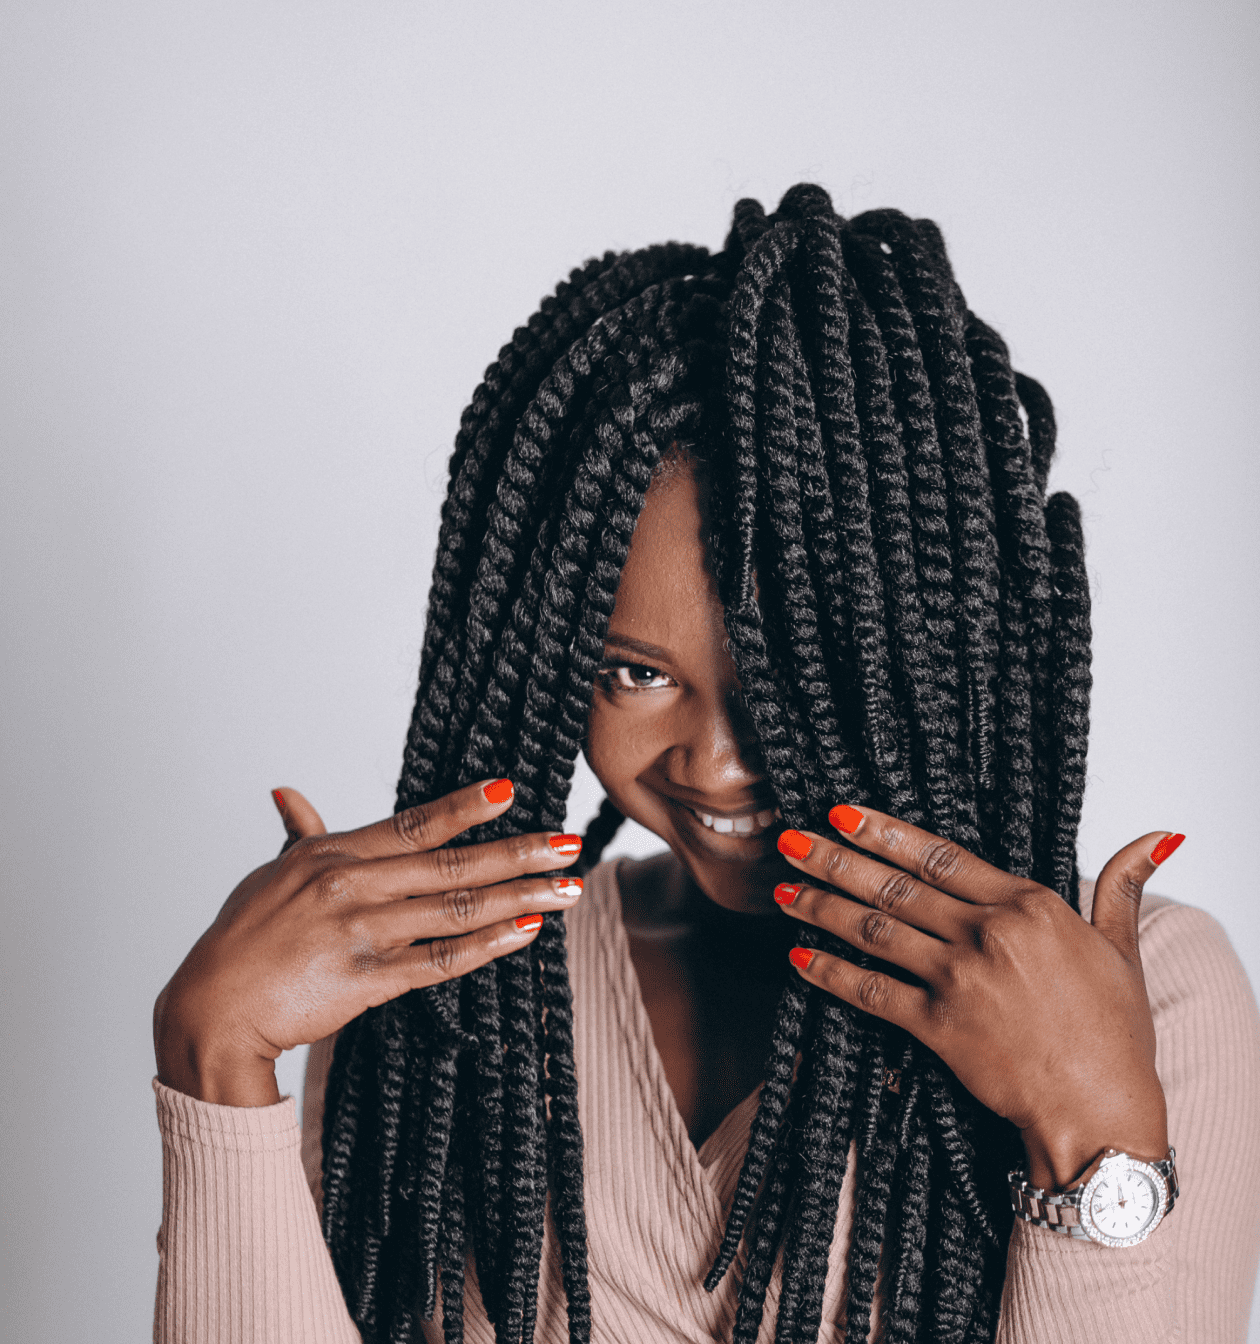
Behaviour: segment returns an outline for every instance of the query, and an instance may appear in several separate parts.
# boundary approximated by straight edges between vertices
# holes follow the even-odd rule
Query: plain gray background
[[[823,181],[845,212],[892,204],[941,222],[967,296],[1056,397],[1062,444],[1053,484],[1077,492],[1086,513],[1095,601],[1095,718],[1082,864],[1090,873],[1133,835],[1166,826],[1190,837],[1153,886],[1215,913],[1260,981],[1260,923],[1255,912],[1257,584],[1257,56],[1260,10],[1247,0],[1171,3],[632,4],[74,3],[41,0],[0,10],[0,311],[0,544],[3,548],[3,1209],[3,1333],[24,1341],[137,1341],[150,1331],[161,1157],[149,1086],[151,1001],[237,880],[281,843],[268,789],[299,785],[338,828],[388,813],[411,699],[445,461],[462,406],[498,347],[564,273],[593,253],[677,237],[719,246],[735,199],[753,193],[770,205],[797,179]],[[597,801],[588,779],[571,820],[583,823]]]

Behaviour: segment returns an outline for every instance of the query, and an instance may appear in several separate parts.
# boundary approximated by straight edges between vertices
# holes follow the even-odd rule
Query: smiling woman
[[[155,1032],[167,1174],[156,1334],[164,1340],[713,1341],[1056,1341],[1242,1337],[1260,1240],[1260,1038],[1255,1002],[1226,939],[1204,914],[1141,897],[1144,883],[1185,837],[1156,829],[1124,846],[1090,884],[1075,864],[1089,716],[1089,598],[1076,502],[1045,491],[1056,431],[1049,399],[963,301],[935,226],[885,210],[843,221],[819,187],[799,186],[770,214],[744,200],[722,253],[676,244],[588,262],[503,349],[465,414],[451,466],[416,699],[394,818],[334,837],[296,790],[277,795],[289,839],[280,857],[247,877],[158,999]],[[609,795],[584,839],[561,831],[579,750]],[[276,1055],[313,1041],[301,1137],[273,1081]],[[659,834],[667,852],[640,864],[597,862],[625,816]]]
[[[708,560],[704,478],[676,447],[650,488],[622,575],[605,643],[604,665],[596,679],[584,751],[614,807],[666,841],[696,887],[715,903],[735,911],[765,913],[767,895],[781,866],[772,831],[779,805],[761,759],[755,726],[743,699],[724,624],[722,605]]]

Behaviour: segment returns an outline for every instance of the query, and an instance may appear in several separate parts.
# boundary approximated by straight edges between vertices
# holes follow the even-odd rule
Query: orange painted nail
[[[781,905],[790,905],[796,898],[802,889],[799,884],[781,883],[774,888],[774,900]]]
[[[789,951],[789,959],[793,966],[801,970],[808,969],[815,955],[813,951],[798,946]]]
[[[1150,859],[1152,863],[1158,866],[1174,853],[1186,838],[1184,834],[1176,833],[1165,837],[1158,842],[1150,854]]]
[[[523,932],[534,932],[541,928],[543,922],[543,916],[538,914],[520,916],[514,921],[517,929]]]
[[[512,783],[509,779],[504,778],[495,780],[483,786],[482,791],[488,803],[496,805],[507,801],[513,797],[514,790]]]
[[[847,805],[838,805],[831,809],[828,815],[830,823],[838,830],[846,834],[853,834],[857,832],[865,820],[864,814],[854,807]]]
[[[577,855],[582,847],[581,836],[567,833],[550,836],[548,840],[549,845],[558,853],[565,856]]]
[[[809,855],[813,846],[813,842],[801,832],[793,829],[787,829],[779,836],[777,844],[780,852],[797,861],[804,861]]]
[[[280,789],[272,789],[271,794],[276,807],[282,816],[286,808],[286,804],[284,796]]]
[[[556,880],[553,884],[554,888],[558,895],[566,897],[580,895],[583,889],[583,882],[581,878],[571,877]]]

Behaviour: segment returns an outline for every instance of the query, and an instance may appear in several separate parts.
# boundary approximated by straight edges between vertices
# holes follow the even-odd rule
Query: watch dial
[[[1106,1238],[1124,1242],[1140,1236],[1154,1218],[1160,1206],[1159,1193],[1150,1178],[1140,1171],[1123,1168],[1100,1178],[1089,1201],[1089,1215],[1098,1231]]]

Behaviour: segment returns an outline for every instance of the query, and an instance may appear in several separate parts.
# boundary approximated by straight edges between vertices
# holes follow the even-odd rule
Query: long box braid
[[[1090,682],[1089,598],[1078,505],[1066,494],[1045,497],[1056,426],[1045,390],[1012,368],[1002,339],[966,308],[935,225],[886,209],[843,220],[819,186],[791,188],[774,214],[741,200],[722,253],[676,243],[594,260],[574,273],[500,352],[462,418],[444,506],[416,699],[396,802],[400,810],[490,775],[514,779],[514,808],[466,837],[472,842],[560,827],[621,572],[652,475],[664,456],[684,451],[713,481],[711,550],[734,660],[777,801],[788,826],[819,829],[837,797],[868,804],[955,840],[1011,873],[1037,878],[1077,906],[1076,838],[1084,789]],[[440,1300],[447,1344],[462,1340],[466,1266],[470,1260],[499,1344],[533,1340],[546,1201],[554,1211],[572,1344],[592,1339],[571,1001],[562,914],[548,914],[534,944],[462,978],[372,1009],[340,1032],[330,1073],[324,1127],[324,1231],[351,1311],[367,1342],[413,1340]],[[827,1257],[851,1149],[859,1153],[844,1338],[865,1341],[883,1255],[887,1337],[896,1343],[993,1339],[1011,1221],[1000,1178],[1019,1146],[1013,1127],[976,1103],[932,1053],[902,1032],[786,976],[758,1108],[721,1247],[705,1285],[715,1289],[745,1247],[734,1344],[755,1342],[776,1257],[784,1266],[775,1340],[811,1344],[820,1333]],[[606,801],[587,833],[582,864],[593,866],[622,819]],[[805,941],[842,950],[827,934],[807,929]]]

